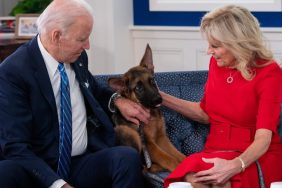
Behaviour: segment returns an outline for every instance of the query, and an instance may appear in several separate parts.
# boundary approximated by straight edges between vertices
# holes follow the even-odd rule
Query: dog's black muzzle
[[[155,94],[149,95],[145,97],[140,100],[141,104],[147,108],[156,108],[160,106],[162,102],[162,98],[159,93],[157,94]]]

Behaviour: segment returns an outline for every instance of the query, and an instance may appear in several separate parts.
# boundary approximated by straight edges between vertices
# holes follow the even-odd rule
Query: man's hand
[[[138,104],[128,99],[122,97],[115,100],[115,105],[119,110],[126,120],[130,121],[135,124],[138,125],[142,122],[146,124],[149,122],[150,114],[149,110],[147,109],[145,109]]]
[[[65,184],[60,188],[75,188],[71,186],[67,183]]]

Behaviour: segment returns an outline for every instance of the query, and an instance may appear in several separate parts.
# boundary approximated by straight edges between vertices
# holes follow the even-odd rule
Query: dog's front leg
[[[170,141],[168,137],[166,136],[160,136],[157,141],[158,145],[162,148],[170,155],[177,159],[177,160],[179,163],[183,161],[186,157],[185,155],[178,150],[177,149]]]
[[[171,171],[172,171],[176,168],[179,163],[175,158],[171,156],[167,153],[154,142],[150,141],[152,140],[147,140],[147,147],[150,154],[150,155],[152,162],[160,166],[164,169]],[[151,170],[151,169],[148,170],[152,171]]]

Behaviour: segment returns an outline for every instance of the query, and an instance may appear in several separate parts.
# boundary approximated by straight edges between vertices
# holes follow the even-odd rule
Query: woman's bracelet
[[[246,166],[244,162],[241,157],[237,156],[239,157],[237,157],[241,163],[241,171],[244,172],[244,171],[246,167]]]

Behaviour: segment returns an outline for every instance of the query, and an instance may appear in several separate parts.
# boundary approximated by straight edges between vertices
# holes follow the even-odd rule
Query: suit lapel
[[[112,123],[109,117],[104,111],[98,102],[93,95],[93,94],[87,77],[88,73],[87,69],[79,60],[73,64],[73,67],[76,74],[77,80],[79,81],[80,87],[84,96],[89,104],[92,111],[94,113],[101,123],[103,125],[108,127],[112,127]]]
[[[49,77],[47,69],[40,51],[37,41],[37,37],[34,37],[30,43],[29,46],[29,52],[31,55],[29,56],[33,58],[32,63],[33,61],[34,75],[35,77],[42,92],[42,93],[48,102],[51,107],[53,112],[55,112],[54,116],[55,115],[57,115],[57,113],[56,104],[52,87]]]
[[[93,146],[95,151],[98,148],[103,148],[107,146],[113,146],[115,141],[115,137],[113,127],[113,125],[109,117],[102,108],[98,102],[95,98],[92,92],[94,92],[92,86],[88,84],[93,82],[93,78],[89,78],[89,73],[86,66],[81,62],[77,61],[79,62],[74,63],[73,66],[75,72],[80,85],[80,87],[86,101],[84,102],[88,102],[89,106],[91,110],[91,117],[93,113],[95,117],[100,123],[98,124],[100,131],[95,131],[90,135],[93,135],[89,137],[89,145]],[[97,125],[94,125],[90,123],[89,127],[90,126],[94,126],[96,127],[91,127],[95,130]]]

